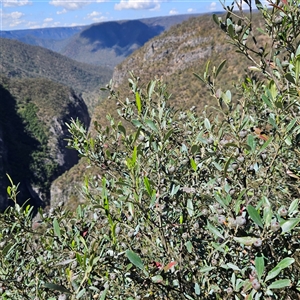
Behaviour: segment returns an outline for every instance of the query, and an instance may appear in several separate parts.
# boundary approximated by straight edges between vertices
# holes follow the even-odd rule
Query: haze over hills
[[[83,30],[87,26],[75,26],[73,27],[60,27],[48,28],[28,29],[18,30],[4,31],[0,31],[0,37],[4,38],[16,40],[23,42],[27,44],[39,46],[58,52],[65,44],[68,39],[75,34]]]
[[[107,66],[112,68],[150,39],[173,26],[198,14],[181,15],[158,17],[135,20],[125,20],[96,23],[89,26],[66,27],[7,31],[0,31],[0,37],[18,40],[28,44],[41,46],[57,52],[64,55],[81,62],[97,65]]]
[[[59,52],[78,61],[99,65],[104,65],[112,68],[125,59],[129,55],[142,46],[150,39],[158,35],[172,26],[180,23],[195,15],[188,14],[186,15],[181,15],[162,17],[134,20],[129,20],[105,22],[92,25],[84,29],[70,38],[68,44]]]

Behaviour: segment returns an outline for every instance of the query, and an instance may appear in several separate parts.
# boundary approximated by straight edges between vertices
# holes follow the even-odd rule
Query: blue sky
[[[0,17],[1,19],[0,30],[10,30],[49,27],[85,25],[103,21],[144,18],[150,17],[192,13],[200,13],[218,11],[222,10],[221,6],[218,0],[215,1],[207,0],[182,1],[168,0],[78,0],[74,1],[60,0],[0,0]]]

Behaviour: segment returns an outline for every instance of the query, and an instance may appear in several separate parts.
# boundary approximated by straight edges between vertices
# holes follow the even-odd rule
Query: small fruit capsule
[[[260,284],[258,280],[256,279],[255,278],[252,282],[252,285],[253,289],[258,290],[260,289]]]
[[[223,215],[219,215],[218,218],[218,223],[224,225],[226,221],[226,217]]]
[[[202,213],[203,216],[207,216],[208,214],[208,210],[206,209],[202,209],[201,215]]]
[[[207,143],[210,145],[214,143],[214,139],[210,137],[210,138],[207,139]]]
[[[231,167],[234,171],[235,170],[238,168],[238,163],[237,162],[233,162],[231,165]]]
[[[262,244],[262,240],[259,238],[252,244],[256,247],[260,247]]]
[[[245,138],[247,136],[248,132],[247,130],[242,130],[239,132],[239,136],[242,138]]]
[[[285,206],[283,206],[279,208],[278,213],[279,215],[283,217],[287,215],[288,213],[288,211]]]
[[[168,172],[171,174],[173,174],[175,170],[175,167],[174,166],[170,166],[168,169]]]
[[[280,225],[278,221],[274,219],[271,221],[271,230],[274,232],[280,229]]]
[[[199,224],[197,221],[195,224],[194,222],[193,228],[196,230],[200,229],[199,228]]]
[[[245,157],[243,156],[239,156],[237,159],[238,161],[242,163],[243,161],[244,163]]]
[[[243,216],[240,216],[236,217],[236,223],[238,226],[242,226],[246,224],[246,218]]]
[[[188,233],[186,232],[182,234],[182,237],[185,241],[188,237]]]

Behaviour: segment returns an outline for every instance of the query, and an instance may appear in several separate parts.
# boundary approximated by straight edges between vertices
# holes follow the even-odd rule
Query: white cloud
[[[4,7],[17,7],[21,6],[32,5],[32,2],[28,0],[1,0],[0,2],[2,2]]]
[[[1,18],[2,16],[2,26],[5,27],[15,27],[19,25],[24,22],[21,18],[24,16],[24,13],[16,11],[15,12],[7,13],[2,13]]]
[[[102,16],[102,13],[101,12],[93,11],[93,12],[87,15],[86,19],[90,19],[95,22],[100,22],[108,19],[106,18],[108,17]]]
[[[91,3],[90,1],[84,1],[78,2],[74,1],[74,2],[69,1],[57,0],[53,0],[48,3],[50,4],[57,7],[62,7],[66,10],[68,11],[71,10],[76,10],[80,9],[85,6]]]
[[[20,19],[23,15],[24,17],[24,13],[16,11],[14,12],[13,12],[9,14],[6,15],[11,15],[9,16],[13,19]]]
[[[171,9],[169,13],[170,15],[174,15],[178,14],[178,11],[175,9]]]
[[[158,10],[160,7],[160,1],[158,0],[121,0],[120,3],[115,4],[114,9],[117,10],[131,9],[138,10]]]
[[[193,8],[190,8],[186,10],[188,11],[186,12],[191,13],[197,11]]]
[[[61,11],[58,11],[57,14],[62,14],[67,12],[68,11],[72,11],[81,9],[83,7],[92,3],[100,3],[108,1],[109,0],[75,0],[71,1],[67,0],[52,0],[48,3],[51,5],[52,5],[56,7],[60,7],[65,8]]]
[[[210,5],[210,10],[215,10],[217,5],[216,2],[212,2]]]
[[[100,15],[102,13],[94,11],[86,16],[88,17],[86,18],[92,18]]]
[[[52,22],[53,20],[53,18],[46,18],[45,17],[44,22]]]
[[[68,10],[64,9],[62,11],[58,11],[55,13],[59,15],[62,14],[67,13],[67,11]]]

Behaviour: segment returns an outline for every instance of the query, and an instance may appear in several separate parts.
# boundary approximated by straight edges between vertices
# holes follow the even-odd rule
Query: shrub
[[[90,178],[86,178],[82,191],[91,203],[79,206],[74,214],[63,210],[60,205],[41,215],[41,224],[30,225],[30,207],[12,206],[1,219],[1,258],[0,271],[3,299],[23,299],[35,297],[43,299],[105,299],[297,299],[300,293],[299,270],[299,151],[300,130],[299,119],[299,100],[300,48],[298,44],[298,7],[290,1],[272,5],[272,10],[268,10],[257,1],[257,6],[261,11],[266,23],[265,32],[271,40],[270,47],[256,50],[248,46],[248,39],[252,39],[251,17],[233,12],[233,7],[227,7],[225,20],[213,17],[238,48],[252,63],[242,83],[237,85],[237,99],[233,99],[231,91],[223,91],[217,87],[217,79],[221,74],[226,62],[210,69],[208,62],[204,75],[195,75],[206,83],[219,106],[198,116],[192,111],[178,111],[168,105],[170,96],[162,80],[153,80],[145,87],[139,87],[139,79],[132,75],[129,82],[133,97],[123,101],[111,86],[107,87],[111,94],[111,99],[117,103],[123,122],[117,122],[109,115],[110,126],[104,129],[95,121],[96,134],[92,137],[78,121],[72,121],[69,127],[71,137],[68,144],[100,170]],[[11,198],[16,199],[16,187],[12,184],[7,190]]]

